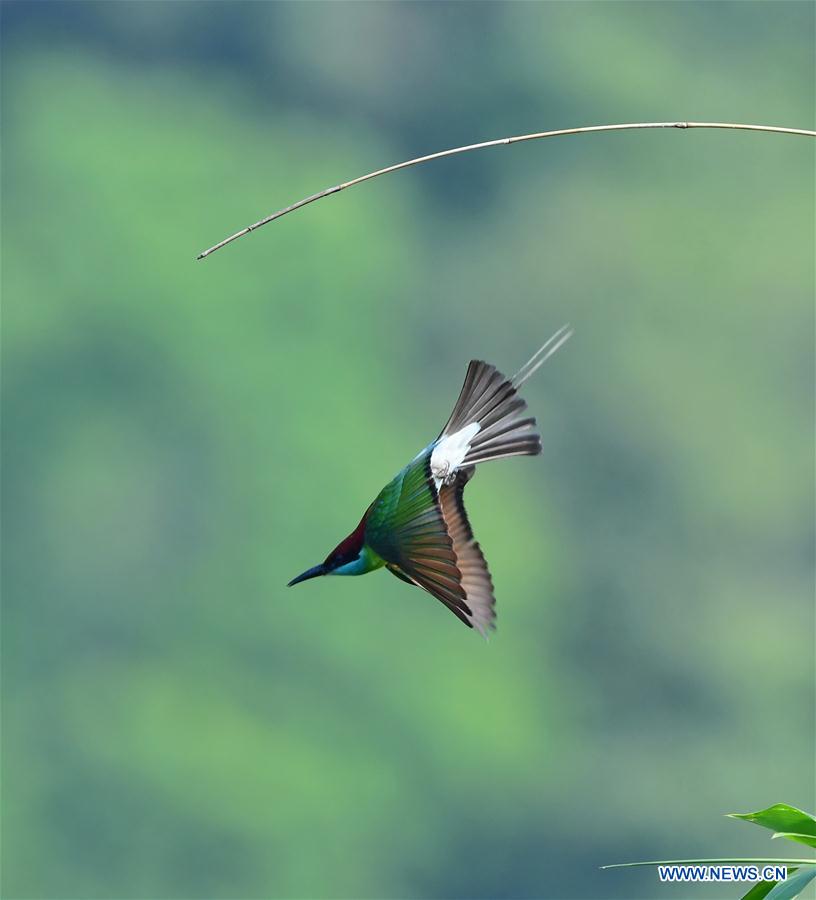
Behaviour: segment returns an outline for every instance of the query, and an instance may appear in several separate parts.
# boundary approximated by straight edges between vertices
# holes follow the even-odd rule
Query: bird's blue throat
[[[381,567],[384,565],[384,560],[368,547],[365,544],[361,549],[359,556],[355,559],[340,566],[327,573],[333,575],[358,575],[365,574]]]

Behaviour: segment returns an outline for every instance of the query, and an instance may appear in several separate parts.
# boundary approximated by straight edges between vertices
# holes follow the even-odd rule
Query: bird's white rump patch
[[[453,434],[442,437],[432,452],[430,462],[431,470],[437,490],[444,483],[452,483],[457,470],[467,454],[473,437],[479,432],[480,426],[478,422],[473,422]]]

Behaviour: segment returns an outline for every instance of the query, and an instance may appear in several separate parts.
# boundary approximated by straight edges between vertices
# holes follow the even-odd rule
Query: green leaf
[[[745,814],[728,814],[728,817],[745,820],[783,834],[798,834],[816,837],[816,818],[794,807],[784,804],[776,804],[763,810]]]
[[[800,894],[804,889],[816,876],[816,865],[800,868],[794,876],[789,878],[785,881],[779,881],[767,896],[767,900],[792,900]]]
[[[740,900],[762,900],[767,897],[768,893],[773,889],[777,882],[773,881],[763,881],[755,884]]]
[[[816,848],[816,837],[806,834],[786,832],[778,832],[772,835],[772,839],[783,838],[794,841]]]

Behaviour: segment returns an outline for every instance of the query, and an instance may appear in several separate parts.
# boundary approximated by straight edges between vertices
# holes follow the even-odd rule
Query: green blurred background
[[[326,186],[407,157],[474,141],[556,127],[683,118],[814,127],[814,4],[300,3],[7,3],[3,4],[3,410],[4,414],[3,897],[38,898],[551,898],[738,897],[739,885],[660,887],[654,871],[599,872],[601,864],[664,857],[789,854],[762,831],[721,817],[782,801],[814,810],[814,310],[814,143],[804,138],[705,131],[600,134],[494,149],[390,176],[305,209],[198,263],[194,254],[251,220]],[[486,644],[431,598],[385,574],[283,587],[346,535],[380,487],[440,430],[473,356],[512,372],[564,321],[577,335],[525,389],[544,436],[544,456],[484,467],[468,491],[469,513],[495,576],[500,630]]]

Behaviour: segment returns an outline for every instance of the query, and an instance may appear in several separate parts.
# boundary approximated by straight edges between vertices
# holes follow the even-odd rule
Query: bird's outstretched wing
[[[442,602],[464,623],[483,632],[492,623],[492,586],[478,546],[473,540],[461,502],[461,493],[467,476],[437,492],[430,468],[430,447],[401,472],[379,495],[372,506],[366,525],[366,541],[385,560],[389,570],[399,577],[423,588]],[[473,606],[468,591],[469,585],[474,589]],[[485,577],[489,599],[485,600]],[[480,563],[483,575],[478,572]]]
[[[471,624],[484,635],[488,629],[495,629],[495,602],[492,579],[479,544],[475,541],[463,502],[464,488],[474,471],[473,466],[459,471],[455,483],[441,487],[439,494],[440,507],[446,523],[460,575],[460,584],[465,593],[467,603],[471,611]]]

